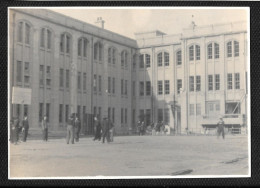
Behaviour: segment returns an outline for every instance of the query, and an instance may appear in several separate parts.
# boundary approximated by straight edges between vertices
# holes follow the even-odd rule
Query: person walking
[[[43,141],[46,141],[47,143],[48,137],[48,126],[47,117],[46,114],[42,120],[41,126],[42,126],[43,137]]]
[[[102,123],[102,136],[103,140],[102,138],[102,143],[105,143],[105,137],[106,139],[108,144],[110,142],[109,135],[109,126],[110,128],[109,122],[107,117],[104,117]]]
[[[29,127],[28,118],[26,114],[24,117],[24,120],[22,122],[22,126],[23,138],[23,142],[26,142],[28,134]]]
[[[78,117],[76,114],[74,125],[75,125],[75,141],[78,142],[79,142],[79,134],[81,129],[81,125]]]
[[[224,122],[222,117],[218,118],[220,119],[218,123],[217,124],[217,137],[220,138],[218,137],[222,134],[223,139],[225,139],[224,126]]]
[[[67,126],[67,132],[66,141],[68,145],[70,141],[71,144],[74,144],[74,119],[72,113],[71,115],[68,119]]]
[[[95,135],[93,141],[98,140],[100,141],[101,139],[101,124],[100,120],[96,117],[94,119],[94,125]]]

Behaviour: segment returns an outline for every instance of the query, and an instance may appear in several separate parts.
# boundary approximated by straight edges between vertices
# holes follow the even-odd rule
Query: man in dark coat
[[[28,118],[26,114],[24,117],[24,120],[22,122],[22,126],[23,138],[23,142],[26,142],[28,134],[29,127]]]
[[[98,139],[100,142],[101,138],[101,124],[100,120],[96,117],[94,119],[95,136],[93,140],[94,140],[94,141]]]
[[[104,119],[103,117],[102,126],[102,135],[103,139],[102,143],[105,143],[105,138],[107,139],[107,143],[111,142],[110,141],[109,137],[109,133],[110,127],[112,127],[111,123],[106,116]]]
[[[73,115],[71,115],[68,120],[67,125],[67,135],[66,140],[68,145],[70,140],[71,144],[74,144],[74,122],[73,122],[74,120]]]
[[[217,130],[218,138],[222,133],[223,140],[225,138],[224,129],[224,122],[222,117],[220,117],[220,119],[218,123],[217,124]]]
[[[77,115],[76,115],[74,124],[75,126],[75,141],[78,142],[79,140],[79,135],[81,127],[81,125]]]

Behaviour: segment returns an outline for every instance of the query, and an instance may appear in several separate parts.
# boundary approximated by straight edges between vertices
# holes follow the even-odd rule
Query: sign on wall
[[[12,98],[12,104],[26,104],[30,105],[31,103],[31,96],[32,90],[29,88],[13,87]]]

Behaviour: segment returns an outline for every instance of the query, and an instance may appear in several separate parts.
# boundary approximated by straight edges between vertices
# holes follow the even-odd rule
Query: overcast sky
[[[103,9],[105,8],[99,9],[94,8],[90,9],[86,8],[72,9],[68,8],[64,9],[50,9],[52,10],[77,19],[86,22],[93,25],[98,17],[102,17],[105,22],[105,29],[109,30],[134,39],[135,38],[134,33],[138,32],[154,30],[159,30],[168,34],[176,34],[181,33],[183,28],[187,28],[190,24],[193,18],[197,26],[204,25],[232,22],[239,21],[248,21],[246,9],[226,9],[228,8],[222,9],[171,9],[167,8],[161,9],[131,9],[127,8],[121,9]],[[192,14],[194,16],[192,19]]]

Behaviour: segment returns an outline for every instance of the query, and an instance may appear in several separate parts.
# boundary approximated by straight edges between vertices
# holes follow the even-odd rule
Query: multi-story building
[[[246,113],[246,105],[247,41],[246,23],[236,23],[201,27],[193,26],[179,35],[167,35],[163,32],[157,31],[136,34],[136,41],[104,29],[102,19],[97,19],[102,27],[97,27],[52,11],[43,9],[9,9],[9,40],[10,96],[12,96],[12,87],[30,88],[32,93],[31,104],[12,104],[10,110],[11,116],[17,116],[21,119],[27,113],[31,127],[38,128],[42,117],[46,113],[52,130],[64,129],[68,116],[72,113],[78,113],[82,123],[82,133],[92,133],[93,129],[92,122],[93,116],[103,117],[108,115],[115,125],[117,133],[126,133],[136,127],[136,123],[140,118],[148,125],[152,122],[163,121],[180,132],[187,128],[192,131],[199,131],[204,126],[210,127],[216,124],[216,114],[224,115],[224,119],[228,125],[240,126],[244,123],[242,120]]]

